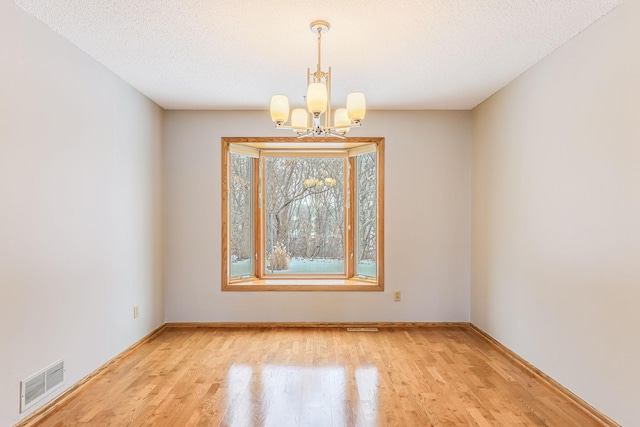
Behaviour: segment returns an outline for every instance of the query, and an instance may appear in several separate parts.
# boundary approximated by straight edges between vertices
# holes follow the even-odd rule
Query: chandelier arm
[[[338,130],[347,130],[356,127],[360,127],[362,126],[360,122],[356,122],[358,123],[352,123],[347,125],[333,126],[332,125],[331,129]]]
[[[288,129],[296,131],[309,131],[310,128],[306,127],[300,127],[288,125],[278,124],[276,124],[275,128],[278,129]]]
[[[325,132],[325,135],[329,136],[333,136],[342,139],[346,139],[346,136],[340,133],[336,132],[335,132],[331,129],[330,129]]]

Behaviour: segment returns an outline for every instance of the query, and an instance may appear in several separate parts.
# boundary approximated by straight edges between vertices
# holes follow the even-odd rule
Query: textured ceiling
[[[272,94],[287,94],[292,104],[302,105],[308,67],[315,68],[317,60],[316,36],[309,30],[309,22],[319,19],[330,21],[331,29],[323,38],[322,68],[332,67],[333,100],[334,108],[344,103],[347,92],[361,91],[366,94],[368,107],[372,109],[471,109],[619,4],[622,0],[328,0],[321,1],[285,0],[272,1],[250,0],[219,1],[213,0],[14,0],[17,5],[40,20],[166,109],[267,109]]]

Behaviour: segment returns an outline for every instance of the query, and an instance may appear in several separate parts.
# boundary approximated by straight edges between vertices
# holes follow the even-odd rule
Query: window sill
[[[228,284],[223,284],[222,291],[384,291],[382,283],[371,280],[349,279],[297,279],[249,279]]]

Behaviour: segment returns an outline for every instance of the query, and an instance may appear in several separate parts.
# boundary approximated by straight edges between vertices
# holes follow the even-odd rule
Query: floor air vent
[[[64,381],[64,361],[59,361],[21,381],[21,405],[20,412],[23,412],[45,396],[49,394],[61,386]]]
[[[347,328],[347,331],[352,332],[377,332],[378,330],[378,328],[372,327],[354,327],[350,328]]]

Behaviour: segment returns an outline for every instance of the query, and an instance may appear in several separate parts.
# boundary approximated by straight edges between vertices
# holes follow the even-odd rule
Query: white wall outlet
[[[401,301],[401,291],[397,290],[393,293],[394,298],[394,302],[398,302]]]
[[[137,305],[133,307],[133,315],[134,319],[138,318],[139,316],[139,305],[138,307]]]

